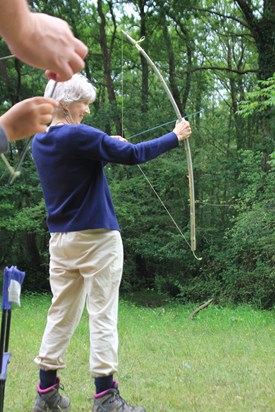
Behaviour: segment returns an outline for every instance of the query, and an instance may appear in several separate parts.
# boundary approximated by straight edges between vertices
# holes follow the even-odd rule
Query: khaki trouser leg
[[[104,246],[100,254],[98,252],[96,258],[97,270],[92,272],[80,269],[85,281],[85,288],[87,292],[87,300],[86,304],[89,315],[90,337],[90,369],[94,377],[102,376],[106,376],[117,372],[118,366],[118,335],[117,331],[118,309],[119,288],[121,280],[123,267],[123,248],[120,233],[113,231],[106,234],[104,241]]]
[[[82,314],[86,296],[87,298],[87,308],[89,315],[90,337],[91,346],[90,355],[90,365],[93,376],[105,376],[116,372],[118,361],[117,315],[118,307],[118,292],[122,274],[123,260],[123,248],[120,233],[116,231],[94,230],[88,230],[79,232],[56,233],[51,236],[50,247],[51,260],[50,265],[50,282],[53,295],[52,304],[48,313],[47,325],[44,333],[39,354],[35,360],[41,369],[59,369],[65,367],[63,357],[73,333],[78,324]]]

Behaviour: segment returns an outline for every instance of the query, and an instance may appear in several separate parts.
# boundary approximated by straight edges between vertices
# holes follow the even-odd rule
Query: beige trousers
[[[89,316],[90,344],[90,367],[93,377],[106,376],[117,372],[118,364],[118,340],[117,327],[119,287],[121,281],[123,266],[123,246],[119,231],[110,231],[98,229],[64,233],[52,233],[50,241],[50,284],[53,296],[51,306],[48,312],[47,323],[44,333],[39,354],[35,359],[40,368],[46,370],[54,370],[66,367],[63,357],[72,336],[81,318],[86,300],[86,306]],[[81,342],[79,342],[79,350],[81,351]]]

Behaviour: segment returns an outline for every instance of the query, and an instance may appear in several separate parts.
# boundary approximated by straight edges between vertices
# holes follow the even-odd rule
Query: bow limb
[[[196,237],[195,214],[195,201],[194,186],[193,169],[191,151],[190,146],[188,140],[184,140],[184,144],[186,153],[188,170],[189,189],[190,203],[190,234],[191,232],[190,241],[190,246],[194,256],[196,259],[201,260],[195,255],[196,245]],[[139,43],[132,38],[128,33],[122,30],[122,33],[126,36],[130,43],[132,43],[144,57],[149,64],[152,68],[159,79],[172,105],[177,117],[179,121],[182,120],[182,116],[177,104],[173,96],[162,75],[154,63],[148,55],[139,44]]]
[[[20,173],[20,172],[14,169],[14,167],[12,167],[6,157],[2,152],[1,154],[1,158],[3,161],[10,174],[10,179],[14,179],[21,174]]]
[[[21,174],[20,169],[22,164],[24,160],[28,150],[31,143],[32,138],[29,138],[25,146],[17,164],[14,169],[15,173],[12,175],[11,175],[8,183],[11,184],[14,182],[15,178]]]

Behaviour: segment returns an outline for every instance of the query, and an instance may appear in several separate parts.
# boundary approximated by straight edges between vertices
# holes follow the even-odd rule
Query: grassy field
[[[269,412],[275,411],[275,360],[274,345],[275,341],[274,312],[256,311],[249,307],[221,308],[211,305],[202,311],[192,321],[188,318],[196,306],[165,306],[152,309],[136,306],[121,300],[119,309],[120,365],[118,378],[121,395],[130,403],[144,406],[147,412]],[[38,351],[46,320],[47,309],[50,303],[50,296],[22,296],[21,308],[15,307],[13,311],[11,333],[9,349],[12,355],[8,370],[5,398],[5,412],[31,412],[35,396],[38,374],[38,370],[33,360]],[[89,373],[89,344],[87,314],[85,313],[65,356],[67,367],[60,375],[65,388],[65,393],[71,398],[72,412],[91,411],[92,404],[87,399],[93,395],[93,382]]]

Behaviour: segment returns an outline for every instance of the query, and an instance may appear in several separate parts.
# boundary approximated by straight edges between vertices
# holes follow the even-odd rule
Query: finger
[[[56,106],[57,105],[50,103],[52,102],[43,102],[43,103],[39,105],[39,114],[41,115],[48,114],[52,115]]]
[[[45,76],[46,76],[48,80],[52,80],[57,81],[57,77],[56,73],[53,72],[49,70],[46,70],[45,72]]]
[[[69,64],[73,73],[76,73],[80,71],[84,68],[85,64],[85,63],[81,57],[77,54],[74,54],[73,58],[71,60],[70,58]]]
[[[182,125],[185,127],[189,127],[190,126],[189,122],[184,119],[183,118]]]
[[[63,82],[69,80],[70,80],[74,73],[70,64],[69,61],[63,61],[62,66],[60,66],[55,74],[55,81],[59,82]],[[50,78],[53,79],[53,77]],[[53,73],[52,71],[51,73]]]
[[[44,125],[39,125],[37,128],[32,134],[37,133],[43,133],[47,131],[47,126],[48,128],[47,124],[42,124]]]
[[[52,119],[52,115],[50,114],[45,114],[41,116],[40,115],[39,124],[42,127],[49,124],[50,123]]]
[[[111,135],[111,137],[124,142],[128,142],[127,139],[126,139],[119,135]]]
[[[45,98],[47,97],[43,98],[45,101],[45,103],[47,103],[55,108],[59,106],[59,102],[58,102],[52,98]]]
[[[88,53],[88,48],[83,42],[78,39],[75,39],[75,47],[74,47],[77,54],[83,59],[85,58]]]
[[[74,72],[69,64],[68,63],[66,71],[65,69],[57,73],[56,74],[56,81],[59,82],[64,82],[68,80],[70,80],[74,73]]]
[[[179,119],[178,118],[177,123],[187,122],[187,120],[183,117]]]
[[[85,64],[83,60],[78,54],[74,53],[73,57],[64,64],[63,65],[61,69],[56,72],[54,72],[50,70],[46,70],[45,72],[45,76],[46,76],[48,80],[53,80],[59,82],[63,82],[69,80],[70,80],[74,73],[76,73],[80,71],[84,68]]]
[[[36,105],[40,107],[38,108],[43,108],[44,105],[48,106],[46,107],[52,106],[56,107],[60,104],[58,102],[51,98],[40,96],[35,96],[35,97],[27,99],[31,103],[35,104]]]
[[[45,98],[42,96],[36,96],[26,99],[26,101],[29,101],[27,102],[32,103],[36,105],[40,105],[40,104],[44,103]]]

